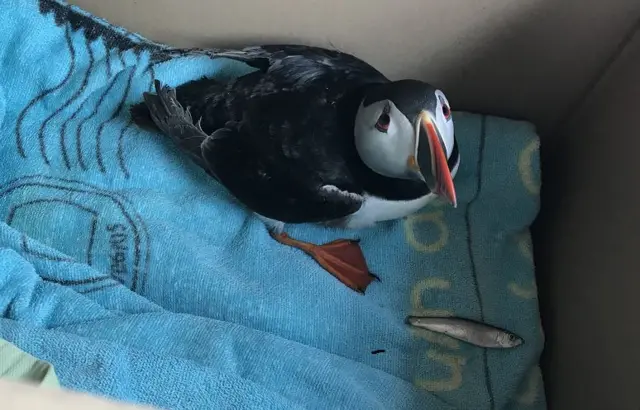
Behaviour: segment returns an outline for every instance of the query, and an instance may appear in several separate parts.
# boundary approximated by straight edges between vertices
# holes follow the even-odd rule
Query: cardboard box
[[[415,77],[441,84],[458,110],[481,112],[532,121],[539,129],[542,141],[543,209],[534,228],[536,264],[547,344],[542,362],[548,406],[554,409],[636,409],[640,406],[635,371],[640,368],[640,328],[637,324],[640,253],[640,199],[635,182],[639,177],[637,153],[640,149],[640,133],[637,129],[640,94],[640,1],[546,0],[425,1],[411,0],[391,2],[290,0],[225,2],[204,0],[76,0],[71,2],[101,17],[155,40],[179,46],[200,47],[253,43],[290,42],[336,47],[357,54],[393,78]],[[35,400],[35,393],[24,390],[24,400]],[[21,388],[11,392],[20,403]],[[54,400],[53,396],[43,394],[43,400]],[[33,408],[53,408],[51,403]]]

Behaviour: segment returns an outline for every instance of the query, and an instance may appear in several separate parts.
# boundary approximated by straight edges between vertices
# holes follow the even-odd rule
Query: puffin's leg
[[[284,232],[284,227],[285,223],[280,221],[275,220],[261,215],[256,213],[254,213],[267,227],[270,233],[280,234]]]
[[[369,284],[374,280],[380,280],[378,277],[369,271],[366,261],[357,240],[341,239],[337,240],[321,245],[317,245],[295,239],[290,237],[284,232],[278,234],[270,231],[271,236],[280,243],[300,249],[309,255],[325,269],[345,285],[354,290],[360,293],[364,293]]]
[[[360,293],[364,293],[368,285],[374,280],[379,280],[378,277],[369,271],[366,261],[357,240],[338,240],[322,245],[317,245],[297,240],[290,237],[284,232],[284,223],[280,221],[275,220],[256,214],[265,224],[268,228],[270,234],[274,239],[283,244],[297,248],[308,254],[326,270],[348,287]]]

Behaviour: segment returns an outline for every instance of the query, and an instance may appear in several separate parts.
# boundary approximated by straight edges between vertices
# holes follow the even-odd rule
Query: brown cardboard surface
[[[410,0],[374,2],[366,0],[274,0],[270,1],[252,0],[229,1],[213,0],[72,0],[70,2],[126,28],[140,33],[153,40],[180,46],[212,46],[283,42],[296,42],[337,48],[357,55],[374,65],[392,78],[414,77],[430,81],[445,89],[455,109],[471,109],[532,120],[541,127],[543,134],[581,98],[587,84],[595,77],[640,13],[640,0],[485,0],[481,1],[461,0],[437,1]]]
[[[636,410],[640,408],[640,393],[637,373],[640,368],[640,328],[638,324],[640,277],[640,194],[638,190],[640,139],[640,30],[570,123],[557,137],[561,139],[555,152],[549,153],[547,165],[543,170],[543,210],[536,231],[536,261],[538,269],[540,296],[547,338],[546,352],[543,361],[547,397],[552,409],[597,409]]]

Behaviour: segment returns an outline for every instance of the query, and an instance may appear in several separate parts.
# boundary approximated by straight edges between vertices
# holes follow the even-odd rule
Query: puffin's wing
[[[327,222],[343,218],[357,211],[363,203],[363,199],[353,187],[347,188],[348,180],[343,179],[345,172],[340,172],[339,165],[333,165],[330,174],[314,167],[310,170],[308,161],[293,161],[284,154],[279,144],[271,145],[269,136],[240,123],[234,128],[220,128],[208,136],[196,122],[195,125],[188,109],[184,109],[177,99],[175,90],[156,81],[155,85],[156,95],[145,94],[145,102],[149,109],[153,121],[163,133],[170,137],[206,171],[220,182],[241,202],[260,215],[283,222],[295,223],[314,222]],[[256,109],[263,109],[264,105],[257,105]]]
[[[208,54],[212,57],[222,57],[241,61],[261,71],[278,77],[290,85],[300,85],[329,77],[335,77],[343,80],[359,82],[363,84],[385,82],[389,81],[382,73],[369,64],[351,54],[335,50],[330,50],[325,48],[300,45],[268,45],[249,47],[239,50],[209,50]]]
[[[202,158],[219,181],[241,202],[254,211],[263,216],[286,223],[303,223],[330,222],[344,218],[359,210],[363,203],[363,198],[360,194],[348,191],[347,187],[321,183],[315,176],[311,177],[303,172],[298,172],[295,165],[288,164],[280,158],[271,155],[251,146],[252,139],[247,128],[241,127],[237,129],[219,129],[202,142]]]
[[[199,165],[206,169],[206,165],[203,160],[200,154],[200,145],[208,136],[202,129],[199,121],[194,123],[188,107],[185,110],[178,101],[176,97],[176,90],[167,86],[163,86],[157,79],[154,84],[156,94],[153,94],[145,92],[143,96],[151,118],[156,125],[164,134],[168,136]]]

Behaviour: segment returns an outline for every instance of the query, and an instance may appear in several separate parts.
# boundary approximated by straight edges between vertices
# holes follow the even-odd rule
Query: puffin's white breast
[[[424,207],[438,195],[431,193],[417,199],[402,201],[393,201],[384,199],[366,194],[364,196],[364,202],[361,208],[347,219],[345,227],[352,229],[359,229],[373,225],[378,222],[392,220],[402,218],[412,214]]]

